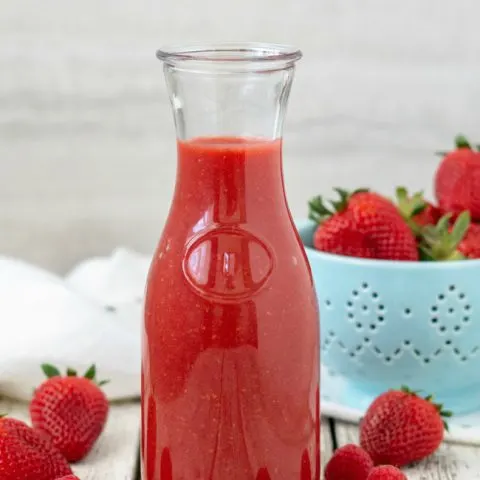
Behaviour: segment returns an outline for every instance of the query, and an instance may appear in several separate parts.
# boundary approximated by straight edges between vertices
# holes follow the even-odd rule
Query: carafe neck
[[[201,137],[232,137],[261,138],[267,140],[281,139],[286,109],[295,69],[295,62],[302,56],[298,50],[282,46],[258,44],[234,44],[165,49],[158,52],[158,57],[163,60],[167,88],[173,112],[178,140],[185,141]]]
[[[281,140],[266,141],[253,138],[221,137],[204,137],[186,142],[178,141],[178,163],[175,196],[173,206],[177,209],[182,209],[186,220],[191,217],[188,223],[215,224],[243,224],[258,221],[265,221],[288,212],[284,188],[282,168],[282,145]]]

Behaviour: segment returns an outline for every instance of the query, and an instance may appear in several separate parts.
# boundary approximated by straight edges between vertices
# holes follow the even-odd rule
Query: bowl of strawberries
[[[422,193],[409,194],[405,188],[397,188],[395,198],[391,199],[367,189],[360,189],[352,192],[336,189],[338,199],[328,202],[318,195],[309,202],[309,220],[297,224],[313,274],[321,316],[321,361],[331,374],[345,377],[351,389],[375,395],[390,388],[408,384],[413,390],[436,391],[438,400],[459,414],[477,410],[480,405],[480,378],[477,374],[480,357],[480,154],[463,137],[457,137],[456,149],[444,155],[435,175],[435,203],[426,201]]]

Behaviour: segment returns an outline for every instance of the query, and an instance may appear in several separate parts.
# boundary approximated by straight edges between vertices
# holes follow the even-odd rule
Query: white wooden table
[[[81,480],[139,480],[139,442],[140,408],[139,403],[120,403],[112,405],[108,422],[106,428],[91,454],[81,463],[74,466],[74,470]],[[415,467],[405,470],[409,480],[480,480],[480,448],[448,444],[442,446],[438,453],[431,458]],[[329,419],[322,419],[322,437],[321,448],[322,470],[335,448],[358,440],[358,428],[353,425],[342,423]],[[28,409],[27,405],[4,400],[0,404],[0,411],[5,412],[14,417],[28,421]]]

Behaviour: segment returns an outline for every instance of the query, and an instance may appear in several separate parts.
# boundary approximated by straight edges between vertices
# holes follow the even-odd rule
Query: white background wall
[[[175,42],[218,40],[251,40],[283,42],[299,45],[306,54],[298,69],[285,131],[285,166],[288,195],[294,215],[305,216],[308,197],[337,185],[351,187],[367,185],[389,193],[397,183],[430,190],[431,176],[437,161],[432,151],[448,147],[454,134],[461,130],[480,141],[480,0],[207,0],[0,0],[0,252],[19,255],[62,272],[85,255],[107,252],[122,243],[146,252],[153,248],[166,215],[174,181],[175,155],[174,133],[160,65],[153,55],[159,45]]]

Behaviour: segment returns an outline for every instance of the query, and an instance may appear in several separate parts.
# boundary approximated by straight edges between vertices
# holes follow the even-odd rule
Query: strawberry
[[[427,225],[436,225],[442,215],[440,208],[425,200],[422,192],[418,192],[410,196],[409,195],[407,189],[403,187],[398,187],[396,190],[397,205],[400,212],[414,233],[418,236],[421,234],[421,229]]]
[[[472,148],[467,139],[460,135],[455,138],[456,150],[446,154],[437,169],[434,182],[435,192],[439,205],[443,211],[458,214],[465,210],[469,211],[473,220],[480,220],[480,153]]]
[[[23,422],[12,418],[2,417],[0,421],[0,479],[5,480],[49,480],[73,473],[64,456],[55,448],[49,438],[34,430]]]
[[[340,197],[339,201],[330,202],[333,208],[326,208],[320,195],[309,202],[310,212],[309,217],[319,224],[314,236],[313,243],[316,249],[335,254],[367,258],[395,260],[418,260],[418,254],[415,237],[394,204],[389,200],[378,194],[362,190],[357,190],[351,194],[341,189],[335,189]]]
[[[458,246],[458,251],[462,253],[466,258],[475,259],[480,259],[480,224],[470,224],[469,228],[465,236]]]
[[[368,480],[407,480],[407,477],[397,468],[393,466],[379,466],[372,469],[367,479]]]
[[[48,379],[36,389],[30,405],[30,412],[32,423],[35,429],[50,436],[55,446],[61,451],[68,461],[75,462],[84,458],[89,452],[103,430],[108,415],[109,405],[106,397],[100,388],[105,382],[96,383],[96,370],[94,365],[87,371],[84,377],[78,377],[75,371],[71,369],[67,369],[67,376],[61,376],[59,371],[51,365],[43,365],[42,368]]]
[[[348,444],[336,450],[334,454],[325,467],[325,480],[366,480],[370,471],[374,467],[373,462],[369,455],[364,450],[358,446],[353,444]]]
[[[437,450],[444,437],[444,430],[447,426],[442,417],[450,417],[452,412],[442,411],[443,406],[434,404],[430,395],[424,399],[404,386],[401,390],[391,390],[384,393],[375,399],[368,409],[360,425],[360,444],[369,454],[376,465],[389,464],[399,467],[421,460]]]
[[[462,252],[468,250],[469,246],[474,244],[476,238],[474,233],[469,243],[467,243],[467,233],[471,227],[470,224],[470,215],[467,210],[458,216],[454,224],[450,226],[451,217],[450,213],[443,216],[435,226],[429,225],[423,227],[421,231],[419,243],[419,249],[422,260],[433,261],[464,260],[467,256]]]

